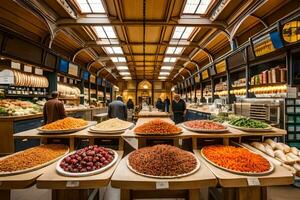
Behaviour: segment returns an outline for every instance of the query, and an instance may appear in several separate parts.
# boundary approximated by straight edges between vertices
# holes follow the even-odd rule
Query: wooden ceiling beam
[[[106,17],[101,17],[97,16],[99,17],[82,17],[75,19],[67,19],[63,18],[56,21],[56,25],[59,27],[93,26],[142,26],[144,21],[140,20],[132,20],[122,21],[118,19],[110,19]],[[151,20],[147,20],[145,25],[148,26],[182,26],[205,27],[212,27],[217,28],[223,30],[225,30],[227,26],[226,23],[219,21],[211,21],[210,19],[202,17],[194,18],[196,17],[189,17],[191,18],[171,19],[169,21]]]

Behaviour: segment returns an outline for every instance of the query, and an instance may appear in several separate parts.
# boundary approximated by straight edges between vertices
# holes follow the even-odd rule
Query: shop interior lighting
[[[84,13],[105,13],[105,9],[104,8],[101,0],[76,0],[77,3],[79,7],[81,12]]]
[[[183,11],[184,14],[202,14],[206,13],[208,7],[212,0],[187,0],[186,4]]]

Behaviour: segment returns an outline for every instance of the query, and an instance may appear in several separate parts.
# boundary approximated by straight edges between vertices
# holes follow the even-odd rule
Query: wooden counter
[[[111,183],[112,187],[119,188],[121,189],[121,200],[127,200],[135,198],[149,198],[157,197],[155,198],[180,197],[185,197],[189,196],[188,200],[189,199],[194,200],[200,200],[200,188],[215,187],[217,183],[217,181],[215,177],[206,166],[202,162],[199,170],[193,174],[185,177],[170,179],[164,179],[150,178],[136,174],[128,168],[126,163],[128,159],[128,155],[122,159],[113,176],[112,175]],[[157,189],[157,183],[163,183],[166,187],[163,189]]]
[[[103,172],[95,175],[82,177],[71,177],[63,176],[57,173],[55,168],[57,163],[55,163],[48,167],[47,171],[44,172],[37,180],[36,184],[37,188],[44,189],[52,189],[52,199],[70,199],[74,200],[79,199],[88,199],[86,189],[91,189],[103,187],[106,187],[109,183],[114,172],[123,156],[123,151],[117,151],[118,155],[118,160],[115,165]]]
[[[287,185],[291,185],[294,181],[293,175],[286,169],[280,166],[275,165],[275,170],[271,174],[263,176],[248,176],[231,173],[214,166],[206,161],[202,156],[199,150],[193,150],[198,159],[207,166],[212,173],[216,176],[220,185],[225,188],[232,188],[225,191],[225,199],[228,199],[234,195],[236,196],[236,199],[245,200],[267,199],[266,192],[266,186]],[[252,182],[254,181],[250,182],[254,179],[258,180],[257,185]],[[249,184],[253,183],[253,185]]]
[[[34,138],[36,139],[40,139],[41,143],[46,144],[48,138],[54,138],[58,139],[61,138],[65,138],[69,139],[69,146],[71,151],[75,149],[74,144],[75,137],[77,137],[79,132],[79,134],[83,134],[83,132],[88,132],[89,127],[91,126],[96,124],[96,122],[94,121],[89,121],[88,128],[82,130],[77,132],[72,133],[60,134],[40,134],[38,130],[37,129],[33,129],[26,131],[18,133],[17,133],[13,135],[14,139],[30,139]]]
[[[0,119],[0,125],[1,129],[0,134],[1,139],[0,142],[0,155],[2,154],[6,154],[13,153],[15,150],[15,145],[13,137],[13,134],[17,133],[31,129],[40,127],[42,125],[43,115],[41,114],[32,114],[34,115],[18,116],[1,116]],[[66,113],[68,116],[77,117],[82,117],[87,120],[92,120],[93,116],[93,115],[97,114],[101,112],[107,112],[107,108],[66,108]],[[30,141],[27,142],[30,143]]]

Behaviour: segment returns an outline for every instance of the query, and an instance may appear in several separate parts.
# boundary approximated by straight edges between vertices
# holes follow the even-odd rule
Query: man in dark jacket
[[[127,108],[125,104],[124,105],[123,100],[121,96],[118,96],[116,100],[110,103],[108,107],[108,117],[111,118],[118,118],[122,120],[127,120]]]
[[[127,101],[127,109],[134,109],[134,104],[131,98]]]
[[[156,103],[156,108],[161,111],[162,109],[163,111],[163,107],[164,105],[161,98],[158,98],[157,102]]]
[[[53,91],[51,95],[52,97],[52,99],[48,100],[45,104],[43,109],[44,123],[45,124],[46,124],[65,118],[66,116],[64,107],[63,102],[59,101],[58,98],[58,93],[57,91]]]
[[[174,120],[175,124],[181,123],[184,122],[184,117],[186,110],[186,105],[185,101],[181,99],[179,95],[176,94],[174,97],[174,100],[172,102],[172,109],[174,116]]]
[[[163,103],[164,103],[164,110],[165,112],[169,112],[170,100],[167,96],[166,98]]]

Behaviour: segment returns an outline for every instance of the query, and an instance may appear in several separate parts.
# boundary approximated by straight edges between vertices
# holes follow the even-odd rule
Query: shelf
[[[17,97],[21,98],[25,97],[30,98],[37,98],[35,97],[42,98],[46,98],[49,96],[45,95],[37,95],[31,94],[27,95],[23,94],[5,94],[5,97]]]
[[[286,85],[286,83],[284,82],[280,82],[282,83],[274,83],[264,84],[254,85],[250,85],[250,88],[263,87],[271,86]]]
[[[239,89],[246,89],[246,85],[242,86],[238,86],[234,87],[232,85],[232,90]]]

